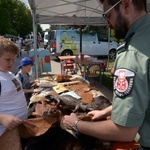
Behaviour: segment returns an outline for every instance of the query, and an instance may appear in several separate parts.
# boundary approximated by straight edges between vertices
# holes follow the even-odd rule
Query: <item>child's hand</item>
[[[11,115],[4,114],[0,116],[0,121],[3,126],[7,129],[10,130],[19,125],[22,123],[22,119],[21,121],[18,117]]]
[[[39,83],[40,81],[41,80],[38,79],[34,80],[34,83]]]
[[[33,93],[37,93],[41,91],[43,89],[41,88],[37,88],[33,90],[35,92]]]

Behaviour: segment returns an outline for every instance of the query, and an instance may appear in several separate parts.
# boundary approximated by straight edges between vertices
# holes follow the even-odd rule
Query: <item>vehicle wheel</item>
[[[116,57],[116,49],[111,49],[109,52],[109,59],[115,59]]]
[[[70,50],[64,50],[61,54],[61,56],[64,56],[73,55],[73,52]]]

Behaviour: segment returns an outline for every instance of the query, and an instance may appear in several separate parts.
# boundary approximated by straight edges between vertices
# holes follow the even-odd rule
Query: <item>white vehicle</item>
[[[48,47],[49,43],[50,36],[49,32],[45,32],[44,35],[44,48],[46,49]]]
[[[50,32],[50,40],[49,38],[50,45],[51,49],[50,47],[51,52],[58,56],[59,55],[74,55],[80,52],[80,34],[74,30],[55,30]],[[110,57],[114,58],[116,53],[116,48],[118,47],[118,43],[114,41],[110,41],[110,43],[109,44],[107,40],[100,41],[97,34],[82,34],[82,54],[86,55],[97,56],[108,56],[108,53]],[[53,47],[54,46],[56,47]]]

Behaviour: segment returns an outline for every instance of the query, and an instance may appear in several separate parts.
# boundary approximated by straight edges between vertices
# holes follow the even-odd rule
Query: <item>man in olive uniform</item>
[[[77,116],[73,112],[69,117],[68,115],[64,116],[63,121],[64,125],[67,129],[71,129],[77,133],[79,132],[85,134],[96,137],[96,138],[114,141],[130,142],[136,138],[142,147],[141,149],[147,150],[150,149],[150,15],[147,14],[146,7],[146,0],[100,0],[103,4],[104,12],[103,16],[107,21],[109,27],[113,27],[115,31],[116,39],[124,39],[124,43],[118,47],[117,56],[115,61],[114,70],[114,94],[111,106],[101,111],[96,110],[88,113],[94,121],[104,117],[111,115],[111,119],[106,121],[101,121],[91,122],[83,121],[79,120]]]

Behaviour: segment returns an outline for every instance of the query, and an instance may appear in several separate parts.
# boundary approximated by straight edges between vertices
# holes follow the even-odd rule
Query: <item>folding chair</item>
[[[86,72],[85,73],[85,79],[87,79],[91,84],[91,79],[93,79],[95,85],[95,81],[94,78],[98,78],[99,80],[99,84],[101,88],[102,74],[102,69],[100,64],[90,64]]]
[[[68,73],[72,74],[75,74],[74,61],[72,60],[64,60],[63,63],[63,72],[64,70],[65,74],[70,74]]]

